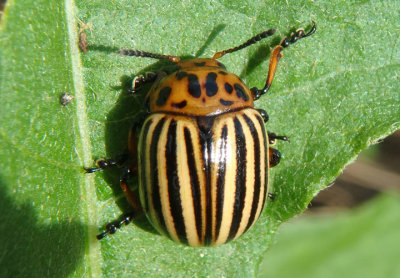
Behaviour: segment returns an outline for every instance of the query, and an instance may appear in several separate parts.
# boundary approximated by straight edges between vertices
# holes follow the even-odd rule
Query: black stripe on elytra
[[[263,139],[263,143],[262,145],[264,146],[265,164],[266,165],[268,165],[269,161],[268,157],[266,152],[268,147],[267,143],[268,141],[266,137],[266,133],[265,129],[264,122],[261,116],[257,116],[257,119],[260,125],[260,127],[262,131]],[[268,177],[268,171],[265,169],[265,185],[263,198],[262,203],[261,211],[263,210],[265,203],[266,194],[268,193],[267,191],[269,175]],[[266,168],[267,166],[264,167]]]
[[[206,62],[194,62],[194,65],[198,67],[201,67],[206,65]]]
[[[224,75],[228,75],[229,74],[225,71],[219,71],[220,74]]]
[[[191,95],[196,98],[199,98],[201,95],[201,89],[197,75],[193,74],[188,74],[188,90],[190,94]]]
[[[223,212],[224,198],[225,179],[226,167],[227,147],[227,141],[228,139],[227,134],[228,129],[226,125],[223,125],[221,136],[218,141],[220,146],[217,145],[218,149],[216,150],[219,154],[220,159],[218,167],[218,171],[216,189],[216,208],[215,206],[216,216],[215,239],[218,239],[219,234],[221,226]]]
[[[220,101],[221,104],[225,106],[230,106],[234,103],[232,101],[228,101],[221,98]]]
[[[205,211],[205,232],[203,245],[207,246],[212,243],[212,218],[211,195],[211,172],[212,160],[211,155],[213,138],[211,132],[211,128],[214,121],[214,117],[199,117],[198,121],[198,125],[200,130],[199,134],[201,150],[203,150],[202,156],[203,158],[205,177],[206,177],[205,182],[205,192],[206,198],[205,202],[206,206]]]
[[[205,86],[207,96],[212,97],[210,96],[214,96],[218,91],[218,86],[216,82],[217,74],[214,72],[210,72],[207,74]]]
[[[179,81],[180,80],[187,76],[188,75],[187,72],[183,71],[179,71],[178,73],[177,71],[176,77]]]
[[[177,148],[177,124],[175,120],[172,120],[169,126],[167,136],[167,141],[164,155],[166,160],[166,169],[168,188],[168,194],[170,206],[170,211],[173,219],[175,230],[179,239],[183,243],[187,243],[187,238],[186,231],[182,209],[182,206],[180,194],[180,183],[178,173]]]
[[[247,226],[246,225],[245,231],[251,226],[255,220],[255,217],[260,199],[261,180],[260,177],[260,143],[258,133],[252,120],[245,114],[243,114],[243,118],[244,118],[250,130],[250,133],[253,138],[254,150],[254,190],[251,210],[250,215]]]
[[[236,146],[236,173],[235,180],[236,184],[235,191],[235,201],[233,209],[233,216],[229,234],[228,239],[229,240],[233,239],[236,235],[240,224],[242,219],[243,212],[246,194],[246,168],[247,164],[252,162],[246,160],[247,151],[246,146],[246,139],[243,130],[242,126],[239,120],[235,116],[234,121],[235,130]]]
[[[184,129],[184,133],[187,156],[187,162],[189,170],[191,189],[195,219],[196,227],[198,237],[201,243],[202,240],[202,208],[200,187],[196,164],[194,151],[193,144],[191,136],[189,129],[185,127]],[[197,145],[198,142],[193,142]]]
[[[236,83],[234,85],[234,89],[235,87],[237,97],[241,98],[245,101],[248,101],[249,100],[249,96],[247,94],[245,90],[240,84]]]
[[[174,108],[183,108],[187,105],[187,101],[185,100],[182,101],[178,103],[171,103],[171,106]]]
[[[171,93],[171,87],[167,87],[169,86],[162,88],[159,93],[156,101],[156,105],[159,106],[163,106],[167,101]]]
[[[145,197],[142,203],[144,212],[147,213],[149,210],[147,198],[149,197],[147,187],[147,181],[149,177],[146,177],[146,172],[147,174],[146,167],[147,163],[146,152],[147,148],[145,147],[139,150],[140,159],[141,165],[141,181],[140,181],[142,188]],[[141,140],[142,144],[146,142],[146,139],[148,135],[149,128],[153,121],[149,120],[144,126],[141,135],[142,136]]]
[[[227,93],[228,92],[230,95],[232,93],[233,89],[232,85],[226,82],[224,86]]]
[[[151,184],[152,196],[152,200],[155,212],[160,224],[160,226],[167,234],[167,230],[165,224],[164,218],[162,212],[159,183],[158,176],[158,162],[157,158],[158,150],[158,145],[161,133],[166,120],[165,116],[164,118],[160,119],[153,131],[150,146],[150,177],[149,177]]]

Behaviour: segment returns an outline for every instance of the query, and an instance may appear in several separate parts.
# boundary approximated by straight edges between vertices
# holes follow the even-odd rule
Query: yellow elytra
[[[314,33],[316,29],[315,22],[309,32],[299,29],[272,50],[266,83],[262,89],[253,88],[249,89],[238,76],[227,71],[224,65],[216,60],[226,54],[235,52],[274,34],[275,30],[271,29],[257,35],[237,47],[218,52],[211,58],[201,58],[181,61],[177,56],[163,55],[136,50],[119,50],[120,54],[128,56],[147,57],[159,59],[167,59],[176,64],[176,69],[171,72],[147,73],[136,77],[133,81],[131,93],[135,93],[146,83],[153,83],[146,97],[149,112],[141,126],[138,142],[135,130],[140,124],[136,122],[130,134],[128,145],[129,152],[116,160],[99,160],[98,167],[85,170],[90,173],[123,164],[127,160],[131,161],[121,179],[121,185],[134,211],[115,223],[108,224],[105,231],[98,235],[98,239],[113,233],[124,224],[129,223],[137,214],[138,210],[143,211],[156,230],[175,241],[192,246],[210,246],[223,244],[238,237],[249,229],[258,218],[262,210],[267,196],[272,198],[273,194],[268,193],[268,176],[269,168],[279,164],[280,152],[270,147],[276,139],[287,140],[287,137],[266,132],[264,124],[269,118],[264,110],[254,108],[254,101],[269,90],[283,49],[299,40]],[[127,184],[128,177],[138,171],[140,203]]]

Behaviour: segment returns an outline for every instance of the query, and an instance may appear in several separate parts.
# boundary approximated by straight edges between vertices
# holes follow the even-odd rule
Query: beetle
[[[148,113],[143,123],[135,123],[130,133],[128,143],[128,153],[114,160],[101,158],[97,163],[98,167],[85,169],[88,174],[116,166],[120,166],[129,161],[125,171],[121,178],[121,186],[134,212],[127,215],[118,222],[108,224],[104,232],[98,235],[98,240],[113,233],[124,224],[128,224],[137,215],[136,211],[143,211],[156,230],[177,242],[192,246],[211,246],[223,244],[238,237],[249,229],[259,217],[267,197],[274,198],[273,194],[268,193],[269,168],[273,167],[280,162],[280,152],[271,147],[277,139],[288,140],[287,136],[279,136],[273,133],[266,133],[264,123],[269,120],[266,111],[254,108],[254,101],[269,90],[283,49],[301,39],[312,35],[316,30],[315,22],[307,34],[303,29],[299,29],[284,39],[272,51],[266,83],[262,89],[253,88],[249,89],[239,77],[227,71],[225,66],[217,60],[226,54],[240,50],[274,34],[276,29],[270,29],[255,36],[239,46],[218,52],[211,58],[201,58],[182,60],[178,56],[156,54],[143,51],[126,49],[118,51],[121,55],[162,59],[167,59],[176,65],[175,69],[169,72],[147,73],[134,78],[130,92],[134,94],[146,83],[153,83],[146,96]],[[129,177],[138,171],[140,203],[127,184]],[[137,141],[136,130],[141,124],[141,130]]]

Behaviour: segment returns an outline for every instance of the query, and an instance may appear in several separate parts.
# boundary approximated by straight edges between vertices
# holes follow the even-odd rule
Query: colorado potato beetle
[[[145,98],[149,111],[143,123],[135,123],[130,133],[127,154],[115,160],[102,159],[97,162],[98,167],[85,169],[87,173],[91,173],[115,166],[121,166],[129,162],[121,179],[121,186],[135,212],[126,215],[122,220],[107,225],[106,230],[96,237],[100,239],[114,232],[124,224],[128,224],[142,210],[156,230],[175,241],[192,246],[208,246],[223,244],[240,236],[250,228],[258,218],[263,208],[266,197],[274,197],[268,191],[269,168],[279,164],[280,152],[270,147],[278,139],[287,140],[287,136],[279,136],[273,133],[266,133],[264,124],[269,118],[264,110],[254,108],[254,101],[267,92],[271,86],[282,50],[300,39],[312,35],[316,30],[315,22],[307,34],[301,28],[285,38],[272,51],[266,83],[262,89],[253,88],[249,89],[239,77],[227,71],[224,65],[216,60],[226,54],[240,50],[274,34],[275,30],[271,29],[257,35],[237,47],[218,52],[211,58],[201,58],[182,60],[176,56],[156,54],[137,50],[119,50],[119,54],[131,56],[167,59],[176,65],[174,71],[142,74],[133,80],[131,93],[135,93],[146,83],[153,83]],[[138,172],[140,203],[127,185],[128,177]],[[136,129],[140,124],[141,129],[137,144]]]

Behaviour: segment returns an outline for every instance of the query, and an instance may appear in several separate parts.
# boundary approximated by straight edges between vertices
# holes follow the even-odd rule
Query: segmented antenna
[[[176,63],[180,62],[180,58],[176,56],[168,55],[157,54],[143,51],[130,49],[122,49],[117,52],[117,53],[123,55],[128,56],[145,57],[159,59],[167,59],[171,61],[172,62]]]
[[[220,58],[226,54],[230,53],[235,52],[251,45],[256,43],[257,42],[274,34],[276,30],[274,29],[270,29],[268,30],[258,34],[250,39],[244,43],[236,47],[225,50],[215,53],[212,59],[216,59]]]

